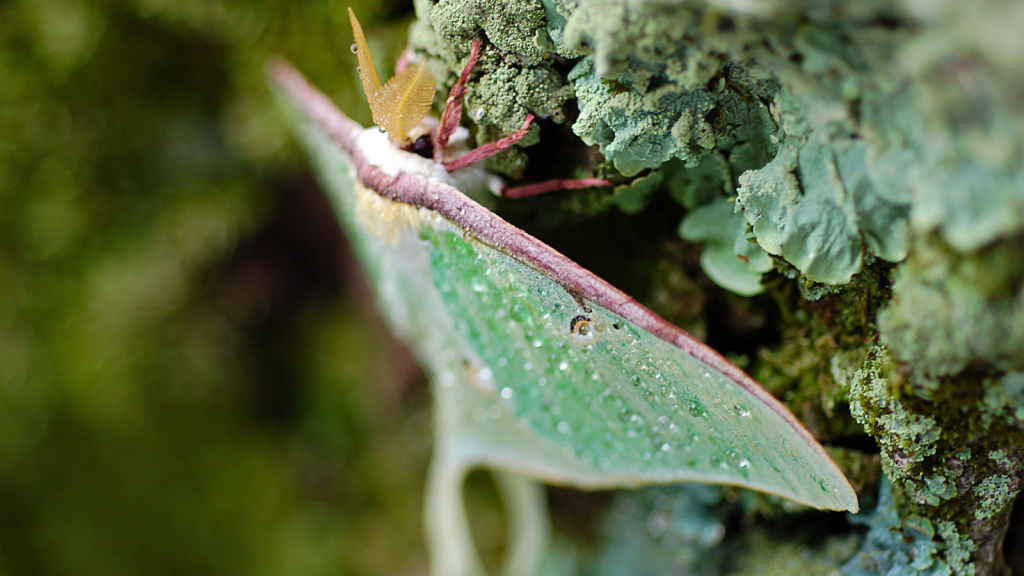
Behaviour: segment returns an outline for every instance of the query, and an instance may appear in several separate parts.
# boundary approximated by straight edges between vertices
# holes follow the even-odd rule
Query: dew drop
[[[828,492],[830,487],[828,483],[824,479],[820,479],[819,482],[819,486],[823,492]]]
[[[728,462],[732,465],[738,468],[742,468],[747,466],[748,462],[744,457],[741,451],[736,448],[730,448],[726,450],[726,457]]]
[[[749,409],[745,406],[740,404],[735,404],[734,409],[740,417],[750,417],[751,413]]]
[[[504,357],[500,357],[497,362],[498,366],[502,366],[502,367],[507,365],[507,359]]]
[[[513,393],[512,389],[507,387],[501,390],[501,396],[506,399],[508,399],[512,397]]]
[[[566,360],[562,360],[559,364],[558,367],[560,371],[564,371],[568,369],[569,364]]]
[[[353,43],[350,47],[350,51],[354,54],[358,52],[358,48],[357,44]]]
[[[655,448],[659,451],[663,452],[667,452],[670,448],[670,447],[665,438],[659,435],[652,438],[652,442]]]
[[[538,381],[538,385],[542,387],[546,385],[547,383],[547,379],[543,377],[540,377]]]
[[[533,364],[530,362],[526,362],[523,366],[524,370],[529,371],[533,368]]]
[[[356,69],[357,73],[361,73],[362,71],[362,70],[361,66],[357,66]]]
[[[567,433],[570,431],[570,427],[568,423],[564,421],[558,423],[557,428],[560,433]]]
[[[706,417],[706,410],[702,404],[697,401],[693,401],[690,405],[688,410],[690,415],[694,417]]]
[[[492,374],[491,370],[486,367],[480,369],[478,375],[481,380],[487,380],[491,378]]]

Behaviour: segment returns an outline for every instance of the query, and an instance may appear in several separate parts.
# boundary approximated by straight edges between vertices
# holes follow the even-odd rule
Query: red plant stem
[[[449,172],[455,171],[483,160],[496,154],[501,151],[510,147],[523,138],[528,130],[531,123],[534,118],[533,114],[528,114],[526,119],[520,129],[515,133],[499,140],[495,142],[485,144],[460,157],[453,160],[444,162],[445,169]]]
[[[458,80],[450,91],[445,110],[442,116],[434,148],[435,161],[441,161],[445,150],[452,134],[458,126],[461,120],[463,105],[463,97],[466,91],[466,84],[480,54],[482,44],[482,40],[473,40],[470,56],[468,61]]]
[[[506,187],[501,190],[501,196],[512,199],[516,199],[529,197],[560,190],[576,189],[594,187],[607,186],[611,184],[610,180],[595,178],[585,178],[583,179],[554,179],[532,184],[514,187]]]

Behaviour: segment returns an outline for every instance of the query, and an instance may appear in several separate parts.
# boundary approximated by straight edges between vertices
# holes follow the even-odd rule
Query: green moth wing
[[[484,465],[503,471],[498,477],[507,498],[520,503],[509,508],[513,537],[508,556],[508,573],[534,573],[546,536],[542,493],[527,478],[581,488],[606,488],[686,481],[735,485],[781,496],[818,508],[857,511],[856,495],[834,462],[787,409],[736,366],[562,255],[504,221],[463,194],[439,164],[393,148],[375,129],[365,131],[346,117],[287,64],[276,64],[273,75],[294,110],[299,133],[377,290],[381,309],[431,374],[437,413],[437,443],[428,491],[428,528],[434,574],[481,574],[461,509],[461,483],[468,468]]]

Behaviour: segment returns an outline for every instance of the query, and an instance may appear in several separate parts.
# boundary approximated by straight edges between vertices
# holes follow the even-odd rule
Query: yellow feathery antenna
[[[393,137],[403,142],[407,140],[407,135],[426,115],[430,109],[436,89],[435,80],[424,64],[410,64],[400,73],[387,82],[377,96],[377,108],[380,113],[374,112],[374,119]]]
[[[358,71],[364,88],[364,92],[369,100],[380,90],[381,84],[360,24],[351,7],[349,7],[348,12],[355,39],[355,50],[359,63]]]
[[[392,139],[405,145],[410,141],[408,134],[425,117],[431,106],[436,90],[436,82],[424,64],[410,64],[400,73],[391,79],[382,87],[367,46],[362,29],[351,8],[348,11],[356,42],[356,50],[359,62],[359,73],[374,121],[388,132]]]

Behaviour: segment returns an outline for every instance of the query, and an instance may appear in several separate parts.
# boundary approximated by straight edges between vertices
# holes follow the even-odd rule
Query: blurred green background
[[[332,0],[109,0],[0,0],[0,574],[426,574],[421,531],[422,485],[431,442],[429,396],[422,376],[408,354],[386,335],[325,201],[275,109],[262,69],[272,55],[286,56],[357,119],[365,123],[370,115],[357,86],[345,3]],[[354,3],[383,69],[402,51],[412,3]]]

